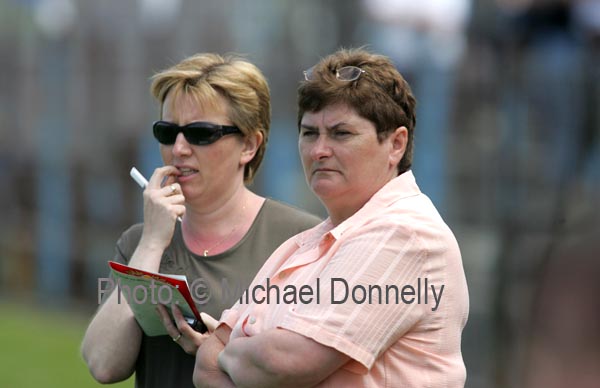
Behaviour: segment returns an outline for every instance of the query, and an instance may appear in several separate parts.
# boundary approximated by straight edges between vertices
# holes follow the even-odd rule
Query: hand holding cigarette
[[[148,184],[148,180],[134,167],[132,167],[130,171],[130,175],[138,184],[142,189],[145,189]],[[181,217],[177,217],[177,219],[180,223],[182,221]]]

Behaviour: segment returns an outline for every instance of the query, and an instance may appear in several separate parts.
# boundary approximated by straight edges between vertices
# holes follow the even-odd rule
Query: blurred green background
[[[13,300],[9,302],[3,301],[0,306],[0,342],[2,349],[0,353],[0,366],[1,386],[18,388],[49,387],[80,388],[101,386],[89,374],[79,352],[79,347],[88,322],[90,318],[79,311],[67,311],[59,309],[48,309],[41,306],[35,309]],[[134,387],[134,378],[111,386],[122,388]]]

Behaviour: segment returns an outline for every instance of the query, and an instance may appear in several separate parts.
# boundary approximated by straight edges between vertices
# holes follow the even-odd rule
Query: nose
[[[319,135],[314,143],[310,153],[313,160],[320,160],[331,156],[332,152],[331,146],[328,141],[328,136],[324,135]]]
[[[172,149],[173,155],[178,157],[190,155],[192,150],[190,145],[182,132],[178,132],[175,142]]]

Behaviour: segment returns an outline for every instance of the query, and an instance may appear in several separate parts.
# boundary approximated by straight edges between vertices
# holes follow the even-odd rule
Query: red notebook
[[[200,316],[191,294],[186,277],[182,275],[176,275],[155,273],[134,268],[109,260],[109,265],[111,269],[116,283],[114,286],[119,288],[130,307],[138,323],[146,335],[151,336],[166,335],[168,334],[156,310],[157,304],[164,304],[172,315],[171,304],[177,305],[188,322],[194,319],[201,323]],[[123,302],[119,295],[119,303]]]

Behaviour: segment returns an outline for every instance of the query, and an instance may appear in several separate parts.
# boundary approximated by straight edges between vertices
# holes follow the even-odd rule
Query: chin
[[[339,187],[331,183],[319,183],[311,185],[311,189],[315,194],[315,195],[321,199],[325,199],[329,198],[334,197],[340,193]]]

